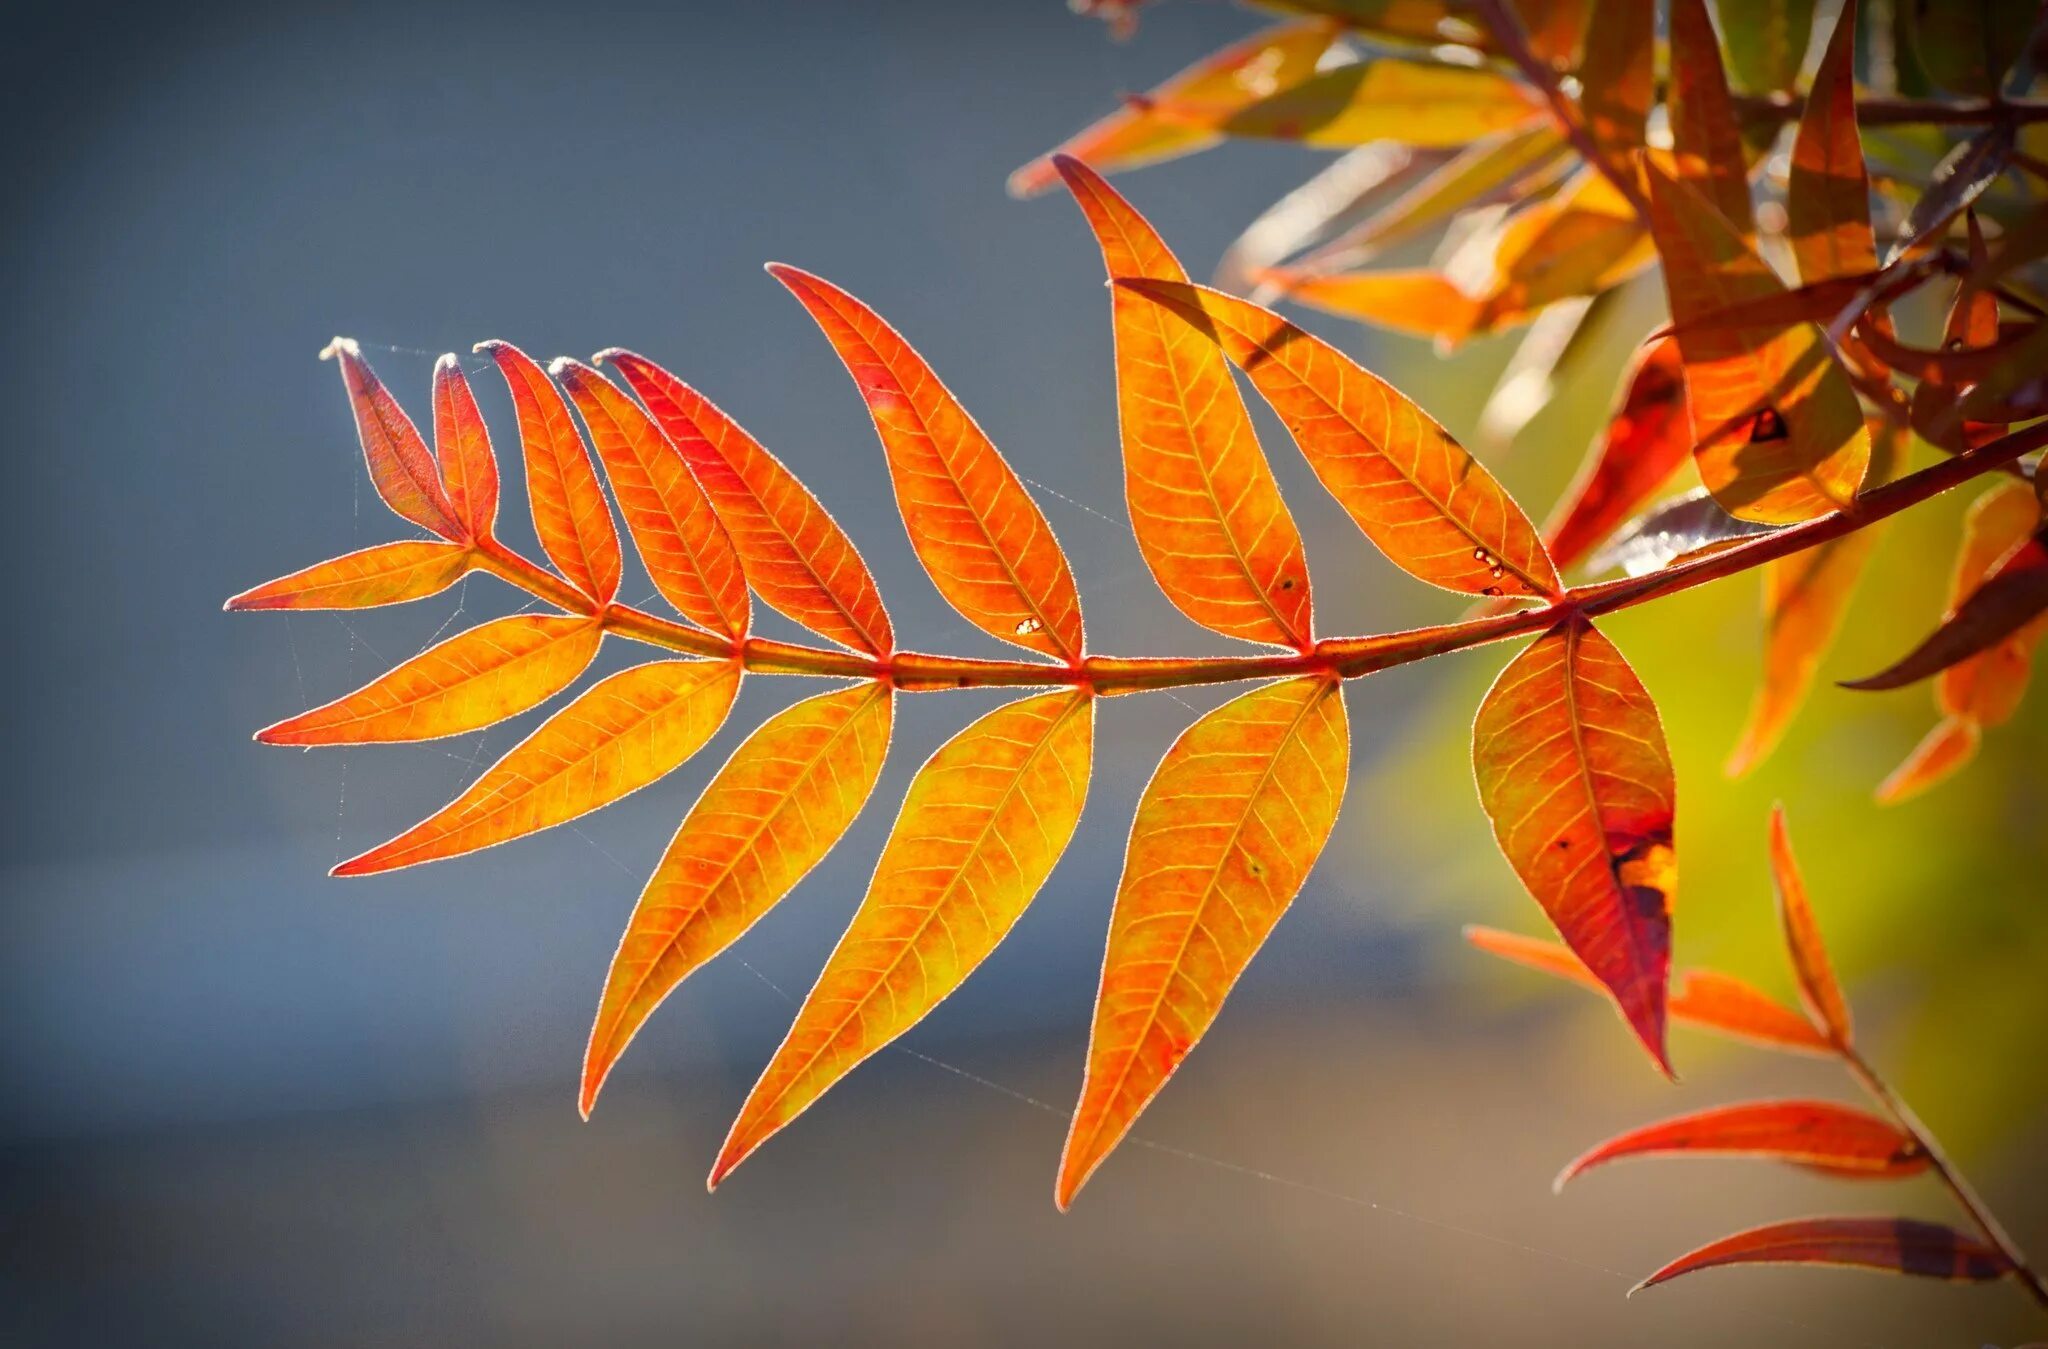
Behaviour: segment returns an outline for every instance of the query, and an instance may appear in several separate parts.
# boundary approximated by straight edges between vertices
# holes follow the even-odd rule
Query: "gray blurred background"
[[[851,910],[911,769],[987,696],[909,698],[876,803],[831,859],[731,955],[679,990],[635,1044],[589,1125],[575,1117],[574,1078],[604,969],[636,892],[688,802],[734,743],[797,689],[756,679],[717,744],[672,778],[582,823],[479,856],[362,883],[326,880],[325,868],[430,811],[532,723],[417,748],[297,753],[250,744],[253,728],[353,687],[456,623],[515,606],[488,578],[404,611],[292,618],[221,615],[225,595],[321,558],[409,532],[369,492],[334,369],[313,354],[344,332],[420,415],[434,354],[502,336],[543,357],[624,343],[664,361],[716,398],[814,485],[863,546],[910,646],[983,651],[922,578],[895,519],[866,417],[829,349],[759,264],[780,258],[826,274],[875,304],[922,349],[1030,480],[1073,558],[1100,644],[1133,655],[1217,649],[1152,591],[1123,523],[1100,259],[1066,199],[1006,200],[1003,175],[1105,109],[1260,21],[1219,3],[1162,5],[1122,47],[1054,1],[568,7],[495,5],[10,7],[0,48],[5,174],[0,224],[11,631],[6,644],[0,878],[0,1343],[27,1345],[979,1343],[1983,1344],[2029,1336],[2019,1296],[1818,1271],[1713,1274],[1625,1302],[1622,1291],[1666,1257],[1735,1226],[1826,1209],[1945,1211],[1919,1183],[1880,1193],[1727,1162],[1619,1168],[1550,1197],[1554,1169],[1596,1137],[1662,1114],[1762,1091],[1838,1094],[1827,1068],[1681,1039],[1682,1087],[1659,1083],[1606,1011],[1462,950],[1460,921],[1540,922],[1495,854],[1465,776],[1463,728],[1500,652],[1393,672],[1350,691],[1358,766],[1338,841],[1208,1040],[1067,1217],[1049,1201],[1130,805],[1159,751],[1208,699],[1129,698],[1106,707],[1094,799],[1070,855],[1010,940],[960,994],[707,1197],[701,1180],[726,1124]],[[1774,778],[1730,789],[1716,773],[1755,664],[1751,590],[1616,622],[1671,718],[1691,811],[1682,959],[1721,961],[1782,992],[1762,877],[1762,804],[1782,794],[1827,834],[1811,876],[1887,1056],[2033,1245],[2044,1248],[2039,992],[1977,1002],[2040,971],[2040,856],[1996,884],[1915,866],[1928,837],[2019,837],[2042,817],[2040,696],[1947,806],[1878,818],[1864,794],[1928,721],[1924,692],[1815,714]],[[1236,146],[1123,180],[1196,272],[1317,160],[1283,146]],[[1372,558],[1268,421],[1261,422],[1315,559],[1322,631],[1367,631],[1452,618],[1457,608]],[[1489,342],[1458,362],[1333,330],[1462,429],[1509,348]],[[1500,470],[1537,513],[1557,492],[1609,396],[1620,352]],[[1871,668],[1928,616],[1865,611]],[[514,447],[501,384],[478,380],[504,452]],[[1954,515],[1898,533],[1945,550]],[[531,542],[513,475],[504,530]]]

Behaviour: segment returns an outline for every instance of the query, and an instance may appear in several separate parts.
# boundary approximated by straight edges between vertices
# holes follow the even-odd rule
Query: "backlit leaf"
[[[1661,1067],[1670,1072],[1665,1046],[1666,999],[1670,952],[1670,908],[1677,878],[1673,840],[1675,781],[1656,706],[1620,653],[1579,614],[1561,621],[1507,666],[1483,700],[1474,725],[1474,762],[1481,800],[1506,858],[1570,946],[1615,997],[1631,1027]]]
[[[999,708],[976,721],[933,755],[915,777],[862,904],[799,1012],[784,1042],[748,1097],[709,1177],[711,1187],[855,1066],[917,1023],[956,988],[1001,941],[1048,878],[1074,832],[1084,803],[1092,762],[1093,700],[1084,690],[1044,694]]]
[[[1776,1100],[1716,1107],[1631,1130],[1603,1142],[1572,1161],[1553,1182],[1556,1190],[1589,1169],[1617,1159],[1655,1155],[1756,1157],[1825,1168],[1833,1175],[1899,1178],[1925,1170],[1929,1160],[1917,1142],[1894,1124],[1868,1112],[1826,1101]]]
[[[1670,0],[1670,89],[1668,108],[1676,177],[1713,206],[1747,246],[1755,239],[1755,223],[1739,124],[1736,119],[1719,44],[1704,0]]]
[[[1480,320],[1483,301],[1465,293],[1441,273],[1431,269],[1399,269],[1328,273],[1310,272],[1288,267],[1273,267],[1254,272],[1253,280],[1282,291],[1287,298],[1335,314],[1395,331],[1454,344],[1474,335]]]
[[[526,484],[537,535],[542,549],[570,584],[601,606],[613,602],[620,584],[622,559],[616,528],[589,456],[565,400],[542,368],[510,343],[489,340],[476,348],[496,362],[510,389],[522,442]]]
[[[1286,12],[1321,16],[1339,21],[1347,27],[1373,38],[1427,46],[1448,41],[1462,41],[1479,36],[1477,30],[1465,21],[1455,5],[1446,0],[1256,0],[1261,7]]]
[[[1384,139],[1400,140],[1412,146],[1459,146],[1522,124],[1541,114],[1541,107],[1525,85],[1494,69],[1418,63],[1386,57],[1339,67],[1279,91],[1226,117],[1220,127],[1229,136],[1290,140],[1317,146],[1353,146]]]
[[[1597,294],[1642,270],[1655,260],[1655,249],[1633,206],[1602,173],[1584,168],[1561,191],[1510,218],[1491,247],[1491,278],[1475,323],[1476,331],[1494,331],[1523,321],[1558,300]],[[1448,268],[1455,276],[1462,260],[1454,258]]]
[[[1160,281],[1137,280],[1120,283],[1149,296],[1219,344],[1279,414],[1322,482],[1356,523],[1395,564],[1424,581],[1463,593],[1555,595],[1561,584],[1533,526],[1490,474],[1414,403],[1343,354],[1270,311],[1209,289]]]
[[[1770,827],[1770,856],[1780,918],[1802,1002],[1815,1025],[1835,1043],[1846,1047],[1852,1040],[1852,1019],[1847,1001],[1834,974],[1789,839],[1784,810],[1781,805],[1773,810]]]
[[[2004,1276],[2011,1266],[1993,1246],[1942,1225],[1913,1219],[1850,1217],[1804,1219],[1765,1225],[1708,1244],[1664,1266],[1637,1286],[1639,1290],[1700,1269],[1737,1264],[1818,1264],[1854,1267],[1954,1281],[1988,1281]]]
[[[398,515],[444,538],[463,542],[466,537],[442,486],[437,463],[409,417],[376,376],[353,339],[337,337],[321,353],[322,359],[334,358],[340,367],[372,483],[380,498]]]
[[[1832,1054],[1834,1048],[1798,1013],[1745,982],[1714,970],[1680,970],[1673,978],[1666,1007],[1672,1023],[1690,1025],[1779,1050],[1813,1054]],[[1562,944],[1470,924],[1464,930],[1465,939],[1477,949],[1600,992],[1612,1002],[1612,994],[1571,950]]]
[[[746,635],[751,611],[745,577],[731,539],[681,455],[640,407],[594,369],[567,358],[556,358],[548,370],[562,384],[579,411],[606,472],[640,556],[655,587],[678,612],[708,630],[738,640]]]
[[[435,366],[433,380],[433,421],[436,453],[442,485],[453,517],[461,523],[470,539],[487,539],[492,536],[499,504],[499,475],[489,433],[458,359],[452,353],[441,356]]]
[[[1795,136],[1786,199],[1790,238],[1801,281],[1809,283],[1875,271],[1878,261],[1870,214],[1868,173],[1856,120],[1854,79],[1856,3],[1846,0],[1816,76]]]
[[[1644,144],[1645,126],[1654,93],[1655,0],[1595,0],[1586,32],[1578,76],[1582,90],[1581,107],[1595,144],[1623,164]]]
[[[1691,456],[1690,424],[1684,402],[1683,368],[1676,342],[1666,338],[1641,347],[1623,378],[1621,401],[1572,485],[1567,489],[1543,535],[1556,566],[1566,569],[1583,558],[1663,486]]]
[[[1106,174],[1158,162],[1203,149],[1224,139],[1218,126],[1234,112],[1310,76],[1336,34],[1336,27],[1323,19],[1277,25],[1215,52],[1063,142],[1055,152],[1041,156],[1012,173],[1007,184],[1011,195],[1024,198],[1046,190],[1060,181],[1052,157],[1062,152]]]
[[[701,394],[652,361],[622,349],[610,349],[595,359],[615,365],[686,461],[730,535],[749,584],[772,607],[794,621],[851,648],[882,656],[893,649],[893,632],[875,582],[853,542],[806,487],[780,461]]]
[[[1770,562],[1762,566],[1763,670],[1746,725],[1725,767],[1728,776],[1741,776],[1762,762],[1775,748],[1805,698],[1820,663],[1834,643],[1868,559],[1882,532],[1874,525]],[[1874,480],[1887,479],[1904,434],[1886,423],[1872,428]]]
[[[1130,520],[1142,555],[1164,594],[1190,619],[1224,635],[1304,649],[1313,643],[1310,580],[1299,534],[1260,446],[1225,357],[1214,343],[1143,295],[1112,287],[1119,418]],[[1110,278],[1143,277],[1184,284],[1188,278],[1157,233],[1116,191],[1080,162],[1062,157],[1057,162],[1102,249]]]
[[[2040,626],[2048,611],[2048,545],[2032,539],[2018,549],[1941,622],[1935,631],[1898,662],[1877,674],[1844,683],[1843,687],[1861,690],[1880,690],[1904,687],[2003,644]]]
[[[1349,769],[1349,737],[1340,684],[1301,677],[1255,689],[1205,715],[1170,747],[1139,802],[1112,917],[1083,1086],[1060,1164],[1055,1199],[1064,1208],[1212,1024],[1225,997],[1301,887],[1335,824]]]
[[[739,687],[742,667],[731,661],[662,660],[641,665],[603,679],[551,717],[441,811],[384,844],[338,865],[332,873],[341,877],[374,874],[478,850],[563,823],[608,804],[665,776],[698,751],[722,725]]]
[[[439,593],[464,575],[472,566],[473,554],[462,544],[426,541],[407,541],[378,545],[323,562],[238,594],[226,602],[226,610],[313,610],[362,608],[410,601]]]
[[[869,681],[819,695],[787,708],[754,732],[732,755],[687,814],[638,901],[610,968],[586,1055],[579,1104],[587,1119],[602,1084],[626,1046],[657,1007],[685,978],[732,944],[820,861],[848,829],[873,790],[891,739],[894,694],[886,684]]]
[[[1766,523],[1790,523],[1828,513],[1852,502],[1866,472],[1871,445],[1857,396],[1811,323],[1782,328],[1698,328],[1686,326],[1731,305],[1783,292],[1784,286],[1709,204],[1653,164],[1649,168],[1652,216],[1685,371],[1697,464],[1704,484],[1734,516]]]
[[[595,656],[603,634],[596,621],[579,616],[517,615],[485,623],[446,639],[343,698],[265,728],[255,736],[261,743],[299,746],[427,740],[476,730],[530,709],[570,685]]]
[[[1063,661],[1078,661],[1084,648],[1080,600],[1065,555],[1044,516],[991,441],[911,346],[873,311],[842,289],[796,268],[771,263],[768,270],[800,300],[846,365],[871,413],[886,454],[898,506],[916,553],[940,591],[956,610],[990,635]]]
[[[1414,152],[1397,143],[1379,142],[1346,151],[1270,206],[1241,231],[1217,261],[1212,284],[1232,292],[1253,289],[1255,274],[1310,246],[1364,211],[1372,198],[1421,164],[1440,157],[1429,152]]]

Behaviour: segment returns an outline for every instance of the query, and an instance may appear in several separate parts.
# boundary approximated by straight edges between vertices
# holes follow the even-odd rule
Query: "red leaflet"
[[[231,597],[224,606],[228,611],[286,609],[311,610],[361,608],[404,602],[441,592],[467,572],[473,563],[473,553],[461,544],[423,541],[405,541],[373,546],[296,572]]]
[[[458,359],[452,353],[441,356],[434,367],[433,399],[435,443],[441,481],[454,517],[462,524],[469,539],[488,539],[492,535],[499,503],[499,477],[488,431]]]
[[[1929,1160],[1917,1141],[1888,1121],[1864,1111],[1824,1101],[1789,1100],[1746,1103],[1705,1110],[1631,1130],[1600,1143],[1567,1165],[1553,1183],[1556,1190],[1583,1172],[1616,1159],[1654,1155],[1743,1156],[1771,1159],[1826,1169],[1830,1174],[1890,1179],[1912,1175],[1926,1168]]]
[[[466,533],[444,491],[436,462],[410,419],[361,356],[359,345],[353,339],[336,337],[320,355],[338,360],[372,482],[379,495],[395,513],[447,539],[463,541]]]
[[[1787,207],[1792,245],[1801,280],[1810,283],[1876,270],[1878,260],[1870,216],[1868,175],[1855,113],[1854,79],[1856,0],[1847,0],[1839,15],[1796,134],[1787,191]]]
[[[1562,591],[1555,568],[1527,518],[1496,480],[1415,403],[1329,345],[1268,310],[1206,287],[1131,278],[1118,283],[1154,300],[1221,347],[1280,415],[1320,480],[1388,559],[1423,581],[1468,594],[1554,596]]]
[[[1138,546],[1162,592],[1190,619],[1224,635],[1305,649],[1313,644],[1310,580],[1301,539],[1261,448],[1224,356],[1215,344],[1142,295],[1112,287],[1119,416],[1127,503]],[[1054,158],[1098,240],[1111,278],[1140,277],[1186,283],[1180,264],[1145,219],[1093,171],[1074,159]]]
[[[1770,855],[1782,926],[1803,1003],[1813,1023],[1834,1043],[1846,1048],[1851,1042],[1852,1030],[1850,1009],[1832,970],[1791,846],[1782,805],[1773,809],[1770,828]]]
[[[556,358],[549,373],[562,382],[582,416],[651,580],[669,603],[699,625],[737,641],[747,634],[750,612],[745,577],[730,538],[680,454],[642,410],[594,369],[567,358]]]
[[[622,559],[616,528],[586,449],[562,395],[540,367],[516,347],[502,341],[486,341],[475,348],[497,362],[511,392],[522,440],[526,482],[532,515],[542,550],[573,586],[600,606],[611,604],[620,583]]]
[[[1664,485],[1691,456],[1690,424],[1684,405],[1683,367],[1677,343],[1665,338],[1642,347],[1624,378],[1622,398],[1606,429],[1544,531],[1544,540],[1557,567],[1566,569],[1590,552]]]
[[[1946,1280],[1981,1282],[2003,1277],[2012,1267],[2002,1254],[1986,1243],[1939,1224],[1908,1218],[1808,1218],[1766,1225],[1713,1242],[1671,1262],[1644,1280],[1633,1292],[1697,1270],[1726,1265],[1768,1263],[1820,1264],[1853,1267]]]
[[[1626,163],[1630,153],[1641,148],[1654,89],[1655,0],[1595,0],[1586,29],[1578,77],[1582,90],[1581,105],[1593,138],[1602,150]]]
[[[1079,596],[1066,558],[1048,523],[992,442],[909,344],[865,304],[827,281],[781,263],[767,269],[797,297],[821,328],[855,380],[883,444],[899,509],[914,549],[941,593],[962,615],[996,638],[1072,663],[1082,659],[1084,636]]]
[[[1843,683],[1843,687],[1861,690],[1882,690],[1906,686],[2035,630],[2048,610],[2048,545],[2038,536],[2020,543],[1968,597],[1948,614],[1940,626],[1901,660],[1875,675]]]
[[[617,368],[682,455],[730,535],[750,586],[772,607],[794,621],[848,647],[880,656],[893,650],[893,632],[877,587],[855,545],[820,503],[777,458],[701,394],[652,361],[616,347],[593,358]]]
[[[1671,1072],[1664,1042],[1670,948],[1670,906],[1676,879],[1673,831],[1676,783],[1655,705],[1623,657],[1583,616],[1574,614],[1547,632],[1505,668],[1478,710],[1472,751],[1481,800],[1505,856],[1576,954],[1614,995],[1624,1015],[1660,1067]]]

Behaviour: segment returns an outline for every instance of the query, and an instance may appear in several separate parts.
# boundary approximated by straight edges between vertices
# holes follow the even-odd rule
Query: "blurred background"
[[[917,343],[1040,493],[1107,648],[1135,655],[1216,651],[1152,589],[1122,519],[1106,302],[1097,252],[1066,199],[1007,200],[1004,174],[1092,118],[1262,20],[1218,3],[1162,5],[1124,46],[1054,2],[565,6],[485,5],[13,7],[0,57],[7,191],[0,199],[0,377],[8,410],[6,567],[17,597],[7,645],[0,876],[0,1341],[13,1345],[1020,1343],[2006,1344],[2041,1335],[2018,1294],[1813,1270],[1713,1273],[1625,1301],[1625,1288],[1669,1256],[1741,1225],[1824,1211],[1950,1214],[1931,1184],[1868,1189],[1735,1162],[1636,1164],[1549,1194],[1554,1170],[1594,1139],[1665,1114],[1771,1091],[1850,1097],[1832,1068],[1677,1034],[1681,1086],[1664,1084],[1601,1003],[1465,949],[1465,921],[1544,929],[1493,844],[1469,780],[1468,720],[1506,651],[1482,649],[1351,686],[1356,768],[1336,841],[1210,1037],[1067,1217],[1049,1203],[1129,813],[1151,764],[1209,696],[1127,698],[1105,708],[1094,799],[1066,861],[1009,940],[955,999],[837,1089],[711,1199],[701,1180],[726,1125],[851,911],[911,770],[989,696],[909,698],[876,803],[829,860],[730,955],[681,988],[638,1039],[588,1125],[574,1111],[575,1075],[605,967],[640,884],[693,795],[744,733],[800,690],[755,679],[718,742],[672,778],[572,827],[427,869],[344,883],[324,871],[439,805],[533,722],[421,747],[298,753],[251,744],[252,729],[354,687],[456,623],[510,611],[519,601],[486,577],[411,608],[341,616],[223,616],[225,595],[324,557],[409,533],[370,493],[325,340],[349,333],[420,417],[434,354],[502,336],[541,356],[627,344],[707,390],[812,484],[860,542],[910,646],[982,653],[921,575],[896,520],[867,419],[829,348],[759,264],[778,258],[824,273],[872,302]],[[2035,1252],[2047,1251],[2048,697],[2040,690],[1959,781],[1888,812],[1869,793],[1934,719],[1926,688],[1867,696],[1821,687],[1774,760],[1740,784],[1721,777],[1758,664],[1756,579],[1745,576],[1607,623],[1660,702],[1682,781],[1679,963],[1725,967],[1789,997],[1763,857],[1766,809],[1782,799],[1871,1050]],[[1309,540],[1324,633],[1369,632],[1454,618],[1459,605],[1379,561],[1259,409],[1267,445]],[[1321,162],[1298,147],[1237,144],[1120,180],[1199,274],[1253,215]],[[1878,669],[1939,614],[1962,497],[1921,508],[1891,526],[1825,678]],[[1492,466],[1539,517],[1563,487],[1612,398],[1625,333]],[[1464,435],[1513,342],[1483,340],[1448,361],[1422,345],[1313,319]],[[478,380],[504,452],[516,445],[500,383]],[[530,548],[526,511],[508,489],[506,537]]]

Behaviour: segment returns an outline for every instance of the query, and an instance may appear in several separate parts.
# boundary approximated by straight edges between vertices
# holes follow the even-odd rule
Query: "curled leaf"
[[[461,544],[424,541],[405,541],[378,545],[318,564],[238,594],[225,603],[226,610],[314,610],[363,608],[405,602],[437,594],[462,577],[473,565],[473,553]]]
[[[1417,405],[1334,348],[1266,309],[1203,287],[1135,278],[1118,283],[1146,295],[1220,346],[1280,415],[1319,478],[1350,516],[1392,562],[1426,582],[1469,594],[1557,595],[1561,582],[1531,523],[1491,475]]]
[[[517,615],[485,623],[440,642],[348,696],[262,729],[255,737],[261,743],[299,746],[428,740],[479,729],[530,709],[570,685],[595,656],[603,635],[597,622],[580,616]]]
[[[1926,1169],[1929,1160],[1917,1141],[1887,1120],[1858,1109],[1824,1101],[1774,1100],[1723,1106],[1681,1116],[1625,1132],[1596,1145],[1566,1166],[1553,1183],[1556,1190],[1589,1169],[1619,1159],[1654,1155],[1755,1157],[1825,1168],[1831,1175],[1900,1178]]]
[[[1695,489],[1661,505],[1630,522],[1590,559],[1588,570],[1597,573],[1617,568],[1634,577],[1663,569],[1674,562],[1767,533],[1776,527],[1732,517],[1705,489]]]
[[[622,558],[617,531],[589,455],[563,396],[541,367],[519,349],[503,341],[487,341],[476,348],[493,359],[504,376],[513,401],[522,443],[526,485],[537,536],[544,552],[571,585],[601,607],[612,602],[620,585]]]
[[[442,810],[393,839],[333,868],[336,876],[370,875],[475,851],[558,825],[618,800],[665,776],[695,754],[723,724],[741,682],[741,665],[732,661],[662,660],[635,667],[603,679],[550,718]]]
[[[1782,283],[1714,208],[1685,185],[1650,164],[1651,213],[1685,370],[1696,458],[1703,482],[1734,516],[1765,523],[1791,523],[1837,510],[1852,502],[1866,472],[1871,445],[1856,394],[1812,324],[1777,327],[1694,327],[1695,322],[1734,305],[1783,292]]]
[[[747,1099],[709,1176],[713,1188],[761,1144],[794,1119],[858,1064],[912,1027],[955,990],[1006,935],[1046,881],[1077,827],[1092,765],[1093,699],[1084,691],[1065,690],[1025,699],[988,713],[937,751],[915,777],[861,906],[802,1006],[788,1035]]]
[[[1206,714],[1173,744],[1156,770],[1137,807],[1112,918],[1081,1094],[1060,1163],[1054,1198],[1063,1211],[1212,1024],[1225,997],[1300,889],[1333,829],[1349,772],[1349,737],[1340,685],[1320,678],[1297,678],[1257,688]]]
[[[586,1119],[611,1068],[652,1012],[684,979],[729,946],[781,899],[828,853],[857,817],[878,779],[892,735],[893,693],[886,683],[867,682],[819,695],[790,706],[761,726],[733,753],[687,814],[640,897],[611,964],[584,1061],[579,1107]]]
[[[1658,1065],[1669,1073],[1665,1034],[1671,903],[1677,880],[1673,839],[1676,782],[1653,700],[1620,654],[1582,615],[1572,614],[1539,638],[1505,668],[1482,702],[1474,724],[1473,759],[1481,800],[1504,855],[1568,944],[1616,999],[1630,1025]]]
[[[914,549],[943,596],[967,619],[997,638],[1069,663],[1080,660],[1085,639],[1079,597],[1065,554],[1040,511],[999,451],[917,352],[873,310],[829,282],[792,267],[772,263],[767,270],[799,299],[844,362],[869,409],[886,455],[897,501]]]
[[[1946,1226],[1911,1218],[1807,1218],[1765,1225],[1710,1243],[1672,1261],[1637,1285],[1637,1291],[1701,1269],[1738,1264],[1816,1264],[1844,1266],[1953,1281],[1990,1281],[2010,1272],[2010,1263],[1994,1247]]]
[[[1227,364],[1218,346],[1141,294],[1112,287],[1119,417],[1129,515],[1139,549],[1161,590],[1190,619],[1224,635],[1305,649],[1313,643],[1310,579],[1301,541]],[[1080,162],[1062,157],[1055,160],[1102,247],[1110,278],[1141,277],[1185,284],[1187,277],[1156,232],[1115,190]]]
[[[1874,675],[1843,683],[1843,687],[1861,690],[1880,690],[1904,687],[2039,628],[2048,612],[2048,544],[2036,538],[2020,545],[1912,651],[1890,667]]]

